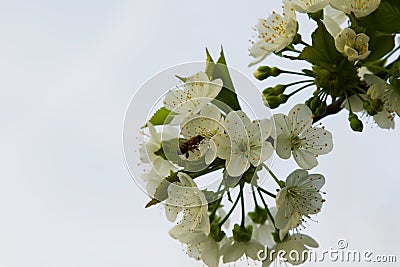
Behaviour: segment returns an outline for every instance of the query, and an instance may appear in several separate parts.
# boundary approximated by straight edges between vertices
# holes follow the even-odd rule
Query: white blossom
[[[385,129],[393,129],[395,125],[394,122],[394,117],[393,110],[392,110],[386,106],[385,102],[384,105],[383,110],[372,116],[375,122],[380,128]],[[369,116],[364,109],[363,105],[365,100],[366,102],[368,98],[367,94],[355,94],[351,96],[341,105],[348,110],[350,110],[350,106],[352,112],[362,112],[364,115]]]
[[[166,201],[165,208],[167,218],[172,222],[176,220],[179,213],[182,212],[182,218],[178,225],[174,229],[175,233],[185,234],[192,233],[196,231],[200,231],[206,235],[210,234],[210,224],[208,214],[208,203],[203,192],[199,190],[199,189],[191,177],[185,173],[179,172],[177,173],[180,182],[170,184],[168,188],[168,197]]]
[[[349,61],[353,61],[362,60],[368,57],[371,52],[368,50],[368,46],[369,38],[366,34],[362,33],[356,34],[353,30],[349,28],[345,28],[335,36],[335,46],[338,51],[342,53],[347,57]]]
[[[282,2],[285,4],[292,4],[293,8],[297,11],[301,13],[313,13],[317,12],[321,10],[329,4],[329,0],[287,0]]]
[[[352,14],[353,12],[356,17],[363,17],[368,15],[375,11],[378,8],[381,1],[379,0],[330,0],[330,5],[335,8],[340,10],[347,14]]]
[[[210,104],[205,106],[201,109],[200,114],[192,116],[191,118],[184,122],[181,128],[181,133],[185,138],[189,139],[195,137],[199,135],[205,139],[198,144],[199,155],[194,155],[198,157],[204,156],[207,165],[213,162],[217,156],[217,149],[216,145],[214,141],[214,136],[218,134],[222,134],[224,130],[223,122],[224,120],[218,108],[214,105]],[[195,153],[190,153],[191,155]]]
[[[291,173],[286,179],[285,186],[278,193],[276,199],[276,205],[278,209],[275,219],[275,225],[278,229],[282,229],[288,226],[291,228],[295,228],[302,222],[302,218],[305,217],[310,218],[310,215],[318,213],[321,211],[322,205],[325,200],[322,197],[320,191],[325,182],[325,178],[319,174],[309,174],[306,170],[298,169]]]
[[[333,146],[331,133],[323,128],[315,127],[312,126],[312,112],[305,104],[298,104],[290,110],[289,115],[277,114],[273,116],[275,123],[277,132],[276,147],[276,151],[279,157],[287,160],[293,154],[294,159],[301,168],[310,169],[318,165],[316,157],[319,155],[326,154],[332,150]]]
[[[260,242],[253,240],[253,239],[247,242],[241,242],[234,240],[233,237],[232,237],[227,240],[227,242],[222,246],[221,250],[221,254],[223,258],[223,263],[235,262],[236,261],[244,256],[250,258],[254,260],[259,260],[258,257],[258,253],[259,251],[264,249],[264,248]]]
[[[181,230],[182,226],[178,225],[169,231],[169,234],[174,238],[187,245],[187,254],[191,257],[197,260],[202,260],[207,266],[212,267],[218,267],[219,265],[221,254],[220,249],[222,241],[221,242],[217,242],[210,236],[205,235],[203,231],[199,230],[196,230],[190,233],[186,233],[185,231]]]
[[[162,146],[162,141],[168,140],[174,138],[178,137],[178,129],[168,126],[163,126],[162,130],[159,133],[149,121],[148,125],[149,133],[149,140],[143,144],[139,148],[140,160],[144,163],[151,164],[153,170],[160,176],[167,177],[171,171],[175,171],[178,169],[167,160],[155,154]]]
[[[399,88],[397,88],[388,83],[384,80],[375,75],[369,74],[364,75],[364,79],[370,87],[369,88],[367,94],[371,96],[374,99],[381,99],[388,103],[386,104],[391,107],[399,116],[400,114],[400,92]]]
[[[367,92],[367,96],[374,100],[379,99],[383,101],[383,110],[379,112],[375,115],[373,117],[378,126],[385,129],[394,129],[394,121],[395,113],[400,114],[400,94],[398,90],[379,77],[371,74],[364,75],[364,79],[369,86],[370,86]]]
[[[294,38],[297,33],[297,25],[296,16],[293,8],[291,4],[284,5],[283,15],[278,14],[274,12],[266,19],[259,19],[258,23],[256,26],[258,32],[258,36],[259,40],[253,44],[250,50],[250,56],[256,58],[250,63],[250,67],[251,66],[260,62],[267,57],[270,53],[275,52],[279,52],[292,43]]]
[[[210,81],[206,73],[200,72],[186,79],[183,89],[175,89],[168,91],[163,102],[165,107],[173,112],[173,118],[170,124],[174,125],[179,124],[188,117],[198,113],[202,107],[206,105],[214,99],[218,95],[222,88],[223,83],[221,79]]]
[[[258,120],[251,121],[243,111],[232,111],[227,115],[224,123],[227,133],[225,134],[217,134],[214,138],[217,148],[217,154],[219,158],[226,159],[226,167],[228,174],[233,177],[240,177],[250,166],[250,164],[256,167],[271,157],[273,150],[272,144],[266,140],[271,135],[272,125],[268,119]]]
[[[299,234],[295,234],[290,236],[282,242],[278,243],[271,248],[266,251],[267,255],[263,255],[267,258],[263,262],[262,267],[266,267],[270,266],[273,262],[277,261],[277,264],[284,262],[289,263],[293,265],[298,265],[304,263],[307,259],[307,253],[303,253],[309,249],[308,247],[316,248],[320,245],[312,238],[306,235]],[[277,256],[282,256],[282,260]],[[284,252],[279,254],[280,250]]]

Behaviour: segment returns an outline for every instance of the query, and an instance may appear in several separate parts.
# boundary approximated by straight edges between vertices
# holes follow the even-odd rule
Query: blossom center
[[[291,150],[293,150],[299,148],[301,145],[301,141],[300,137],[296,135],[297,136],[292,136],[291,139]]]

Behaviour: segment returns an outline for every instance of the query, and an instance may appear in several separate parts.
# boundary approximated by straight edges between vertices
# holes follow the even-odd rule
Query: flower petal
[[[318,162],[315,155],[306,150],[296,149],[294,150],[293,151],[293,155],[295,160],[300,167],[306,170],[312,169],[318,165]]]
[[[242,175],[250,166],[249,159],[242,154],[238,154],[237,156],[233,156],[228,160],[227,161],[227,171],[230,176],[234,177],[238,177]]]
[[[276,151],[279,157],[283,159],[287,159],[290,158],[291,152],[291,148],[292,144],[289,136],[283,134],[279,134],[276,141]]]

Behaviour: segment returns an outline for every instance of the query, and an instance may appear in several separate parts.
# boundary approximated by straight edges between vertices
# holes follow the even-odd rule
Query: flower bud
[[[320,106],[318,106],[315,112],[315,115],[319,116],[323,116],[325,114],[327,105],[326,106],[326,102],[321,102]]]
[[[311,100],[310,104],[310,108],[313,112],[317,111],[315,110],[320,106],[321,102],[319,98],[320,97],[315,97]]]
[[[264,80],[268,78],[269,77],[275,77],[281,74],[282,72],[282,70],[278,68],[274,67],[264,66],[260,66],[253,74],[255,78],[256,78],[259,80]]]
[[[283,93],[287,87],[286,85],[279,84],[274,87],[269,87],[263,90],[263,95],[266,95],[277,96]]]
[[[274,109],[278,107],[282,104],[286,102],[288,100],[289,96],[287,95],[281,94],[277,96],[273,95],[267,95],[263,94],[264,104],[272,109]]]
[[[363,129],[363,125],[362,121],[358,118],[356,114],[352,113],[350,113],[348,119],[350,123],[350,125],[353,131],[356,131],[361,132]]]
[[[235,241],[242,242],[247,242],[251,240],[251,239],[253,228],[251,225],[247,226],[247,228],[243,226],[239,226],[238,224],[235,224],[232,233],[233,231],[233,237]]]

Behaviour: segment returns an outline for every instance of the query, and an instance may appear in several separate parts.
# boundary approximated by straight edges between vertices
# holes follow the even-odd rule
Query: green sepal
[[[250,225],[246,227],[235,224],[233,229],[232,231],[234,240],[238,242],[247,242],[251,240],[253,229],[254,228]]]
[[[210,235],[216,242],[220,242],[226,235],[226,234],[222,229],[221,231],[221,226],[216,222],[214,221],[210,226]]]
[[[255,208],[253,212],[249,212],[248,214],[250,218],[251,218],[254,223],[263,225],[267,220],[268,218],[268,214],[267,210],[258,206],[255,206]]]

